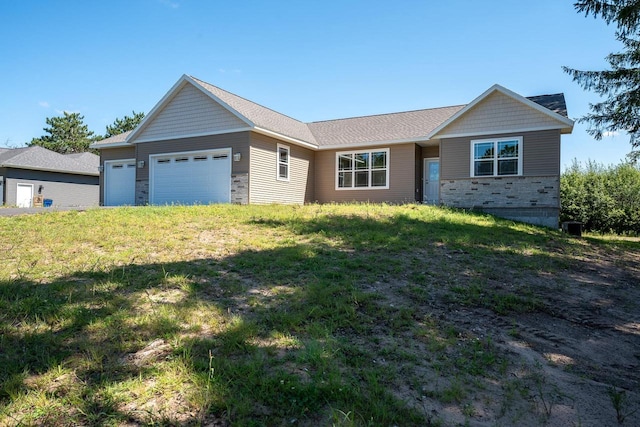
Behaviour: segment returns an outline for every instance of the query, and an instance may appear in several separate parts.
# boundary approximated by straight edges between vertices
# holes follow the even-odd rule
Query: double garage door
[[[231,167],[231,149],[204,151],[150,156],[150,204],[197,204],[226,203],[230,202]]]
[[[231,150],[227,149],[192,152],[176,153],[149,156],[149,203],[158,205],[171,204],[195,204],[228,203],[230,199],[231,169]],[[105,163],[105,205],[135,205],[135,160]]]

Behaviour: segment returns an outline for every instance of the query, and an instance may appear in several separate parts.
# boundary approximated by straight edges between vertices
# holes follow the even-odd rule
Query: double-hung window
[[[389,185],[389,149],[379,149],[375,150],[344,152],[340,152],[336,153],[337,170],[336,183],[336,189],[387,189]]]
[[[471,140],[471,177],[522,175],[522,137],[512,137],[483,140]]]
[[[277,179],[284,181],[289,181],[290,161],[290,148],[284,145],[278,144],[277,147]]]

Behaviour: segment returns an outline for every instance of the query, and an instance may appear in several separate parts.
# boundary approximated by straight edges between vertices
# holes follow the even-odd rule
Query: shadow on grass
[[[561,253],[571,244],[554,232],[534,228],[518,229],[503,224],[474,224],[444,220],[423,221],[403,214],[381,219],[338,215],[279,221],[254,217],[250,223],[264,228],[284,228],[300,237],[268,250],[245,250],[222,259],[200,259],[160,264],[136,264],[83,271],[45,283],[21,280],[0,282],[0,403],[17,423],[84,423],[137,422],[165,424],[201,423],[211,418],[235,424],[329,423],[346,421],[364,425],[429,425],[432,416],[402,400],[394,391],[403,381],[410,385],[422,381],[403,378],[406,360],[398,358],[398,366],[375,364],[387,336],[412,335],[423,319],[420,306],[438,289],[452,296],[450,304],[496,306],[502,294],[520,297],[505,306],[504,311],[535,310],[527,286],[517,287],[521,278],[564,268],[567,262]],[[403,285],[411,294],[405,307],[389,305],[375,287]],[[483,286],[489,281],[499,281],[506,286],[474,297],[474,287]]]

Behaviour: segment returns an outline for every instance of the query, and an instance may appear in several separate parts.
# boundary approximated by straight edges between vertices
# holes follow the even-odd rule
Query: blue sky
[[[469,103],[496,82],[524,96],[564,92],[572,119],[588,113],[588,104],[599,101],[596,95],[582,90],[560,67],[566,65],[581,69],[603,69],[606,65],[605,56],[621,47],[614,37],[614,29],[598,20],[576,13],[570,0],[548,0],[348,1],[308,1],[130,0],[92,1],[0,0],[0,146],[19,146],[44,134],[45,119],[66,111],[82,113],[90,129],[99,134],[116,119],[134,111],[148,112],[184,73],[192,75],[304,122]],[[563,138],[562,163],[566,167],[574,158],[616,164],[631,150],[626,134],[595,141],[586,132],[586,125],[577,124],[572,135]]]

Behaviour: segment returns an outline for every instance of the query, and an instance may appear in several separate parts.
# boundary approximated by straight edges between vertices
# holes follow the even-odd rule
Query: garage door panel
[[[105,197],[104,204],[108,206],[131,205],[135,205],[135,179],[136,169],[134,160],[105,162],[105,181],[104,185],[105,189]]]
[[[230,185],[231,167],[229,150],[208,152],[186,153],[158,156],[152,159],[151,184],[152,204],[193,204],[226,203],[230,201]]]

